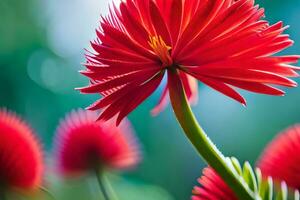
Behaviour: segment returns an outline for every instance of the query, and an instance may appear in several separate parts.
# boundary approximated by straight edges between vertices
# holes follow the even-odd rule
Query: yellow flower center
[[[167,45],[164,41],[161,36],[150,36],[149,44],[152,48],[154,52],[159,58],[165,67],[166,66],[171,66],[173,63],[172,59],[169,52],[171,49],[171,47]]]

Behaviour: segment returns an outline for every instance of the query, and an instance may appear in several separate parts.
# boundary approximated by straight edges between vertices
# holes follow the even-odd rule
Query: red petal
[[[182,83],[188,99],[191,104],[193,104],[197,103],[198,97],[198,80],[193,77],[189,75],[184,72],[180,72],[180,75]]]
[[[224,3],[224,0],[215,0],[213,1],[200,1],[200,4],[196,13],[194,17],[193,17],[188,25],[180,37],[180,39],[177,44],[172,53],[174,57],[177,57],[178,53],[182,50],[184,46],[196,37],[196,36],[201,34],[201,33],[216,16],[218,12],[222,7]]]
[[[133,82],[147,81],[148,80],[158,72],[158,70],[156,69],[154,70],[144,71],[146,70],[136,72],[118,77],[113,77],[109,80],[94,84],[91,85],[83,88],[79,88],[79,90],[83,93],[100,93],[122,85],[127,84]]]
[[[156,116],[167,106],[168,102],[168,86],[165,86],[165,87],[161,96],[158,102],[158,103],[151,111],[152,116]]]
[[[138,53],[133,53],[125,50],[114,48],[109,47],[91,42],[91,45],[95,51],[99,54],[98,57],[108,59],[112,59],[118,58],[118,60],[129,61],[135,60],[137,62],[148,62],[153,60],[154,59],[150,59],[142,55],[136,54]]]
[[[133,51],[139,54],[151,59],[155,59],[157,57],[154,55],[146,48],[147,46],[144,47],[135,42],[127,35],[119,30],[118,30],[113,27],[109,26],[106,24],[101,24],[102,28],[105,34],[105,36],[101,37],[101,40],[103,44],[107,44],[107,46],[110,46],[117,47],[125,49],[129,51]],[[100,36],[98,32],[98,37]]]
[[[145,47],[149,47],[149,46],[148,42],[149,34],[145,28],[131,15],[126,6],[126,4],[125,2],[121,2],[120,9],[122,16],[121,20],[123,21],[123,24],[128,32],[131,36],[135,40],[143,46]]]
[[[206,76],[220,78],[237,80],[242,81],[255,82],[262,83],[275,84],[289,87],[293,87],[297,86],[297,83],[289,79],[274,73],[267,72],[256,70],[251,70],[235,68],[226,68],[228,69],[221,70],[215,69],[211,69],[199,70],[196,75],[192,75],[198,78],[199,75],[200,79],[202,76]]]
[[[149,10],[149,8],[150,0],[134,0],[137,7],[140,12],[141,17],[143,24],[150,34],[153,35],[155,34],[155,32],[152,25],[152,21],[150,17]]]
[[[125,100],[128,102],[122,110],[121,110],[117,119],[117,124],[119,124],[123,119],[125,117],[131,112],[147,98],[152,94],[159,85],[163,77],[164,76],[159,76],[154,79],[146,83],[135,90],[130,93],[132,94],[128,94],[128,99]]]
[[[87,71],[80,71],[82,74],[94,80],[98,80],[100,81],[106,79],[110,79],[110,77],[116,76],[120,76],[126,74],[133,73],[141,71],[158,70],[159,67],[154,65],[144,66],[146,65],[136,65],[128,67],[125,66],[113,67],[104,66],[102,67],[98,65],[89,64],[85,64],[89,70]]]
[[[170,36],[169,31],[165,22],[159,10],[156,5],[153,1],[150,1],[149,10],[150,8],[150,15],[152,22],[153,25],[156,31],[156,35],[158,36],[162,36],[163,40],[165,41],[167,45],[171,45],[171,40]]]
[[[233,80],[221,79],[220,80],[226,83],[242,89],[257,93],[272,95],[282,96],[286,93],[283,91],[278,89],[271,86],[266,85],[261,83],[256,83]]]
[[[181,26],[182,15],[183,9],[182,11],[183,1],[181,0],[172,0],[171,7],[170,16],[168,16],[168,25],[170,32],[172,40],[172,46],[176,46],[175,45],[177,41],[177,38],[179,34]]]
[[[237,92],[229,86],[220,81],[214,79],[203,77],[199,77],[199,80],[205,84],[220,92],[229,97],[232,98],[237,101],[244,105],[246,105],[246,102],[244,98]]]
[[[102,114],[100,115],[99,120],[107,120],[111,118],[118,113],[119,113],[119,115],[117,119],[117,124],[119,124],[123,118],[127,115],[134,109],[150,95],[152,94],[154,90],[158,87],[163,76],[157,76],[157,77],[149,81],[144,84],[137,87],[133,88],[126,94],[126,98],[121,97],[119,98],[108,106]]]

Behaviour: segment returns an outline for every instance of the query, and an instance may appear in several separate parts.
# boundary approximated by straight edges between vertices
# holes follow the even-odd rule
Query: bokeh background
[[[89,41],[95,38],[94,30],[98,26],[100,14],[107,14],[109,0],[53,0],[49,1],[39,0],[0,0],[0,107],[6,107],[22,115],[33,127],[43,142],[47,157],[51,156],[52,139],[59,119],[72,109],[80,107],[84,108],[94,101],[99,96],[93,95],[82,95],[73,89],[87,84],[88,80],[79,74],[78,70],[83,68],[80,63],[84,62],[84,48],[89,48]],[[205,164],[198,156],[183,134],[173,115],[170,107],[158,116],[154,118],[150,116],[149,111],[155,104],[158,99],[160,91],[159,90],[129,116],[143,147],[144,160],[135,171],[123,174],[114,174],[108,177],[121,200],[133,200],[137,199],[150,200],[176,200],[189,199],[191,191]],[[200,84],[199,104],[193,108],[199,120],[211,138],[226,155],[234,155],[242,161],[249,160],[253,165],[264,147],[279,131],[295,123],[300,122],[300,88],[288,89],[286,97],[273,97],[242,92],[249,102],[246,108],[216,92]],[[286,32],[295,40],[295,45],[284,53],[296,54],[300,52],[300,0],[281,0],[263,1],[259,2],[266,10],[267,19],[273,23],[281,20],[291,26]],[[61,199],[67,200],[100,199],[94,194],[98,191],[92,178],[88,179],[63,181],[57,177],[49,169],[48,181],[51,185],[50,189]]]

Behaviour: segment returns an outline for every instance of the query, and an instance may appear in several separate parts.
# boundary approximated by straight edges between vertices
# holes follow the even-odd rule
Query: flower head
[[[197,180],[202,185],[200,186],[195,186],[192,192],[193,192],[192,200],[220,200],[218,199],[227,200],[238,200],[238,199],[233,192],[226,184],[221,178],[211,167],[208,167],[203,170],[203,176]]]
[[[284,181],[290,186],[296,189],[300,189],[300,168],[299,164],[300,160],[300,125],[296,125],[289,128],[281,133],[267,146],[262,155],[258,163],[258,167],[261,169],[263,176],[271,176],[275,180],[279,182]]]
[[[299,75],[294,71],[299,69],[291,64],[298,62],[299,56],[295,55],[279,56],[274,54],[285,49],[293,44],[288,35],[282,34],[287,27],[283,27],[282,21],[272,25],[262,19],[264,15],[264,10],[255,5],[253,0],[172,0],[168,1],[162,0],[127,0],[121,2],[119,6],[113,6],[108,17],[102,17],[100,28],[96,31],[98,38],[90,44],[95,51],[87,54],[86,70],[81,73],[90,78],[92,85],[79,89],[84,93],[99,93],[104,97],[88,108],[94,110],[105,108],[99,119],[107,120],[117,115],[117,124],[155,91],[160,84],[166,72],[175,71],[176,75],[180,77],[187,96],[191,101],[195,101],[197,94],[197,80],[245,105],[245,99],[235,90],[238,88],[257,93],[282,96],[284,92],[273,86],[280,86],[295,87],[297,83],[287,78]],[[153,111],[155,115],[165,106],[168,100],[168,89],[173,86],[169,82],[165,87],[163,94],[158,104]]]
[[[96,122],[97,116],[96,114],[88,111],[79,110],[71,112],[64,120],[62,120],[57,130],[57,134],[55,140],[55,150],[58,167],[61,172],[67,176],[72,175],[80,174],[91,170],[100,169],[104,167],[122,170],[133,167],[139,162],[140,158],[139,148],[133,134],[129,121],[125,120],[118,128],[113,123],[100,121]]]
[[[41,146],[35,137],[32,131],[27,124],[14,114],[2,109],[0,111],[0,188],[30,190],[37,189],[40,185],[42,180],[43,164],[43,160],[41,150]]]

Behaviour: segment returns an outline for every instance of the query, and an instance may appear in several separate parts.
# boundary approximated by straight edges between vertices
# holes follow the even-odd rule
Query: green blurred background
[[[76,71],[84,68],[79,64],[84,62],[84,47],[89,48],[89,40],[95,38],[94,30],[98,25],[100,13],[106,14],[109,0],[28,0],[24,1],[16,0],[0,0],[0,107],[6,107],[19,113],[28,121],[36,131],[43,142],[50,158],[53,134],[60,118],[67,112],[75,108],[85,107],[99,97],[95,95],[81,95],[73,88],[86,85],[88,81]],[[181,130],[176,122],[170,107],[158,116],[154,118],[150,116],[149,111],[155,104],[159,97],[159,90],[154,95],[133,112],[129,117],[143,146],[144,160],[135,171],[118,176],[114,175],[109,176],[111,181],[121,200],[147,199],[164,200],[175,200],[189,199],[193,185],[201,174],[201,170],[205,165],[183,135]],[[200,84],[199,103],[194,108],[195,113],[208,134],[225,155],[234,155],[242,161],[247,160],[254,164],[261,151],[276,133],[290,125],[300,121],[300,88],[288,89],[286,97],[273,97],[242,92],[249,102],[246,108],[216,92]],[[284,53],[299,54],[300,42],[300,0],[294,0],[258,1],[266,10],[267,19],[273,23],[281,20],[291,26],[287,31],[296,42],[294,46]],[[62,199],[70,200],[100,199],[89,195],[91,185],[95,194],[97,190],[92,179],[86,180],[63,181],[59,180],[49,172],[48,175],[53,184],[51,189]]]

